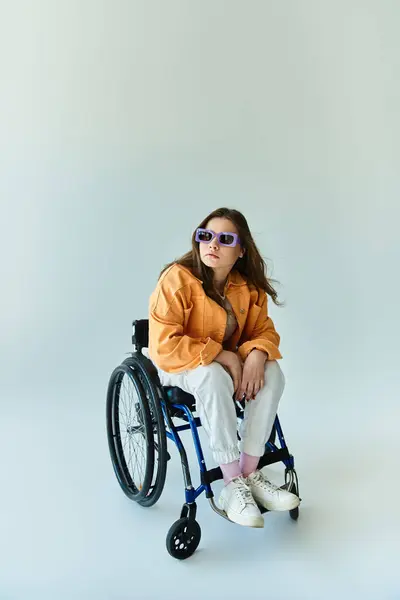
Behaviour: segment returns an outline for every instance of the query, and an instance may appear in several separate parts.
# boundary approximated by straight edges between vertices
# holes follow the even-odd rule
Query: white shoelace
[[[243,507],[247,504],[256,505],[255,501],[252,495],[249,487],[243,478],[237,477],[239,478],[235,478],[235,482],[240,485],[235,486],[235,493],[241,504]]]
[[[252,480],[255,484],[259,484],[260,486],[261,487],[270,492],[275,492],[279,490],[279,486],[276,485],[265,478],[261,472],[258,472],[252,479]]]

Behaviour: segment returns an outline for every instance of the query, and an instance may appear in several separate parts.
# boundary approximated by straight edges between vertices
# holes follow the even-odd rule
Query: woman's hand
[[[243,367],[241,383],[235,398],[240,401],[245,394],[247,400],[254,399],[257,394],[264,384],[265,363],[268,356],[265,352],[255,349],[248,354]]]
[[[213,360],[223,366],[228,372],[231,376],[234,384],[234,392],[237,392],[242,378],[242,370],[243,364],[241,359],[239,355],[233,352],[224,350]]]

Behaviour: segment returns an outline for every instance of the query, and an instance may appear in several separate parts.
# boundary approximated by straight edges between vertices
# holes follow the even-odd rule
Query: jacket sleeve
[[[264,295],[260,310],[251,335],[249,339],[239,346],[238,352],[243,361],[244,361],[252,349],[258,349],[266,352],[268,356],[268,360],[274,360],[282,358],[282,356],[279,350],[280,337],[275,329],[273,321],[268,315],[268,295],[263,291]]]
[[[182,290],[178,290],[171,296],[166,286],[160,285],[156,292],[156,300],[150,301],[149,320],[149,354],[151,358],[159,368],[167,372],[176,373],[202,365],[209,365],[223,348],[221,344],[209,338],[193,338],[184,334],[184,329],[190,314],[191,307],[185,308],[188,303],[185,299]]]

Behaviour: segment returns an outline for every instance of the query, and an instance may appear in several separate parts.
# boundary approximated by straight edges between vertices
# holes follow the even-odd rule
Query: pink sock
[[[241,469],[239,465],[239,460],[237,460],[230,463],[220,465],[221,470],[222,470],[224,482],[226,486],[234,477],[236,477],[242,474],[242,473]]]
[[[249,455],[244,452],[242,452],[240,456],[240,461],[239,463],[241,471],[244,477],[246,477],[256,470],[260,459],[260,457],[253,456]]]

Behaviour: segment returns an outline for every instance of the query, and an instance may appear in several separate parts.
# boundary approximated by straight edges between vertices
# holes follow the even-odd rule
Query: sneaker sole
[[[264,502],[260,499],[256,498],[253,493],[253,496],[257,503],[263,507],[270,511],[280,512],[292,510],[296,508],[300,505],[300,501],[297,497],[297,500],[293,500],[290,504],[283,506],[281,505],[275,506],[272,504],[267,503],[269,502]]]
[[[223,502],[220,502],[220,506],[224,511],[229,519],[231,521],[240,525],[249,527],[254,528],[264,528],[264,519],[261,514],[260,517],[254,517],[250,520],[237,513],[232,513],[232,511],[226,510]]]

